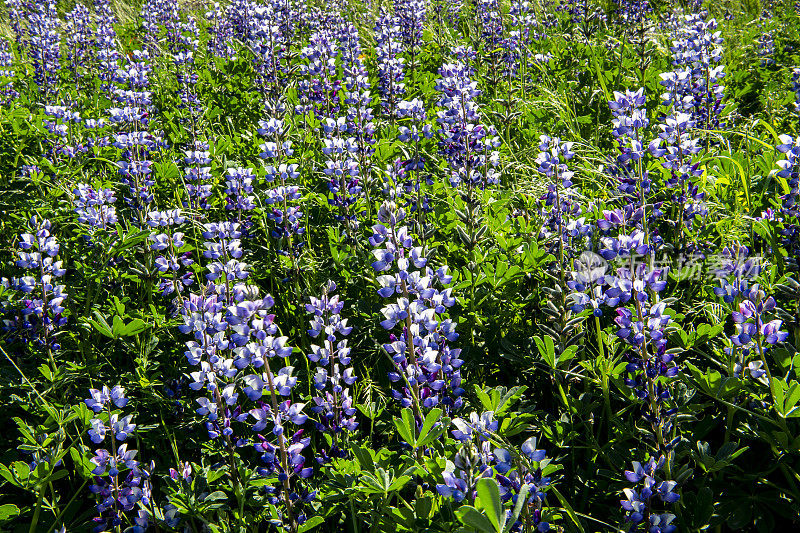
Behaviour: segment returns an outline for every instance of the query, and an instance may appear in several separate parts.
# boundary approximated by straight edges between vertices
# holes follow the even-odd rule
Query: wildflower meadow
[[[793,532],[800,526],[800,2],[774,0],[5,0],[0,9],[0,532],[387,533]]]

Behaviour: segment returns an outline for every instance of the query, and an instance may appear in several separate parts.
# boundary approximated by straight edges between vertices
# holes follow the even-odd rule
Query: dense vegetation
[[[541,0],[236,0],[226,3],[5,0],[0,31],[0,531],[424,532],[789,531],[800,527],[800,213],[800,68],[800,19],[794,3]]]

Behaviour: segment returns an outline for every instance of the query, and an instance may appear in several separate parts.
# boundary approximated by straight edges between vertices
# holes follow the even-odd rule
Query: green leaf
[[[147,324],[143,320],[136,318],[124,326],[122,336],[132,336],[142,332],[147,328]]]
[[[110,338],[115,338],[114,334],[111,327],[106,320],[99,311],[95,310],[94,313],[95,319],[89,319],[89,322],[93,325],[95,329],[103,335]]]
[[[556,488],[551,486],[550,491],[554,493],[559,500],[563,507],[563,509],[567,514],[576,527],[581,533],[585,533],[584,528],[577,515],[566,499],[564,497]]]
[[[412,478],[404,475],[397,478],[392,482],[388,488],[388,492],[396,492],[402,489],[408,482]]]
[[[425,438],[431,429],[441,416],[442,412],[440,408],[434,408],[427,414],[423,423],[422,427],[419,432],[418,438],[421,440]]]
[[[522,510],[523,506],[526,502],[528,498],[527,497],[531,487],[527,484],[523,484],[517,497],[517,501],[513,511],[512,517],[508,524],[508,529],[510,529],[517,520]]]
[[[463,505],[455,511],[455,513],[459,521],[466,526],[483,533],[496,533],[491,522],[474,507],[467,505]]]
[[[6,521],[20,514],[20,509],[16,505],[12,504],[4,504],[0,506],[0,521]]]
[[[324,522],[323,517],[319,516],[314,516],[310,518],[298,528],[298,533],[303,533],[312,529],[318,526]]]
[[[413,415],[410,414],[410,410],[407,409],[402,412],[402,418],[393,417],[393,421],[401,438],[411,446],[415,448],[415,441],[412,428],[413,421]],[[412,418],[411,424],[410,425],[406,419],[407,412]]]
[[[506,515],[501,502],[498,483],[493,479],[487,478],[483,478],[477,481],[476,488],[477,494],[480,499],[480,506],[485,512],[489,520],[492,524],[495,532],[501,533],[505,530]]]
[[[227,500],[228,496],[222,491],[216,491],[207,495],[205,499],[202,501],[206,502],[210,501]]]

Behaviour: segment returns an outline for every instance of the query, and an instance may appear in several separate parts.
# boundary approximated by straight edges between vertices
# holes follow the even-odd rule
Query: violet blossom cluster
[[[675,231],[680,245],[683,241],[684,231],[692,229],[696,221],[702,222],[708,212],[705,202],[705,195],[694,181],[704,173],[696,156],[702,149],[699,138],[693,138],[692,131],[696,125],[690,114],[678,111],[673,107],[674,113],[666,117],[663,123],[659,125],[660,131],[657,138],[650,143],[648,150],[653,156],[662,160],[661,166],[670,171],[669,177],[663,185],[672,190],[671,203],[675,210]]]
[[[116,200],[114,190],[109,188],[102,188],[96,189],[87,184],[78,184],[73,192],[75,196],[75,207],[74,211],[78,216],[78,222],[86,226],[86,238],[90,238],[96,231],[113,229],[118,221],[115,205]]]
[[[52,138],[48,139],[49,148],[48,153],[52,162],[56,163],[59,159],[67,164],[74,163],[76,155],[85,154],[88,150],[88,145],[82,142],[79,133],[81,129],[77,127],[83,120],[79,112],[73,110],[72,106],[44,105],[44,115],[49,118],[43,119],[43,125]]]
[[[780,232],[782,243],[788,253],[788,260],[794,261],[794,267],[798,266],[798,257],[800,257],[800,137],[796,138],[786,135],[780,135],[781,144],[777,145],[777,150],[785,155],[784,159],[777,162],[779,169],[777,176],[785,180],[788,191],[780,197],[781,203],[779,212],[782,225]]]
[[[376,48],[378,75],[378,87],[381,98],[381,104],[384,111],[389,117],[394,117],[397,111],[397,107],[405,92],[405,59],[400,55],[402,51],[402,35],[398,18],[384,13],[376,22],[375,27]]]
[[[662,453],[668,453],[677,442],[677,438],[670,439],[678,410],[672,404],[670,383],[677,376],[679,369],[675,362],[673,353],[667,349],[666,331],[673,319],[667,312],[665,301],[658,300],[658,295],[667,287],[668,268],[655,268],[648,259],[652,257],[653,246],[649,242],[645,228],[647,224],[642,207],[631,205],[603,212],[603,217],[596,223],[600,232],[600,256],[607,261],[616,261],[617,267],[613,273],[604,273],[601,267],[590,271],[589,280],[575,279],[593,287],[593,298],[609,307],[616,308],[616,336],[628,346],[623,356],[627,359],[625,384],[633,390],[640,401],[642,417],[650,424],[656,441]]]
[[[492,465],[494,461],[494,457],[490,440],[499,427],[499,423],[494,417],[494,411],[486,411],[480,414],[473,412],[466,418],[455,417],[452,422],[456,429],[452,431],[453,437],[462,444],[453,461],[448,460],[442,475],[443,483],[437,484],[436,488],[438,493],[446,498],[451,498],[457,502],[467,499],[472,502],[476,496],[476,486],[479,479],[493,477]]]
[[[288,44],[279,22],[276,18],[277,14],[274,8],[261,6],[253,6],[252,15],[248,22],[248,41],[253,52],[253,60],[256,73],[256,87],[264,97],[273,96],[280,91],[279,81],[282,73],[285,68],[285,56],[287,52]]]
[[[425,140],[432,138],[433,133],[423,101],[417,98],[407,101],[401,101],[398,106],[397,115],[403,122],[398,129],[398,140],[409,145],[409,158],[398,161],[402,168],[403,177],[401,180],[406,188],[407,208],[417,216],[418,228],[418,234],[422,235],[423,214],[432,211],[430,196],[422,190],[422,183],[432,184],[432,178],[424,173],[425,169],[425,160],[421,149]]]
[[[544,134],[540,136],[539,153],[536,160],[539,172],[550,180],[547,193],[539,200],[542,207],[543,223],[540,237],[549,241],[552,253],[558,260],[561,268],[565,267],[568,259],[577,255],[585,246],[585,240],[591,233],[591,225],[586,222],[579,199],[580,193],[572,181],[574,174],[567,164],[575,155],[572,149],[574,142],[566,142],[557,137],[552,137]]]
[[[188,269],[194,262],[192,255],[184,238],[184,233],[170,229],[175,226],[180,226],[186,222],[186,218],[179,209],[161,211],[152,211],[148,213],[147,224],[153,230],[148,238],[150,243],[149,248],[156,254],[154,261],[155,267],[159,274],[159,289],[165,297],[174,293],[178,298],[182,297],[184,289],[193,284],[194,278],[192,272],[181,270]]]
[[[608,103],[613,115],[612,122],[613,126],[612,133],[617,142],[620,153],[616,159],[620,183],[619,190],[624,194],[632,196],[642,204],[644,198],[650,191],[651,182],[643,160],[646,153],[646,146],[643,136],[649,124],[645,105],[646,99],[643,87],[635,91],[614,92],[615,99]]]
[[[524,507],[530,510],[529,518],[536,531],[543,532],[551,531],[550,524],[542,519],[542,507],[546,498],[546,489],[551,483],[551,478],[542,471],[550,462],[544,449],[537,449],[537,438],[532,437],[523,442],[519,449],[492,447],[497,440],[496,434],[499,424],[491,410],[479,414],[473,411],[468,418],[456,418],[452,421],[455,428],[451,434],[462,444],[453,461],[447,461],[445,469],[442,473],[443,483],[437,484],[437,493],[461,503],[464,499],[475,501],[477,481],[483,478],[493,478],[498,484],[502,502],[514,507],[518,504],[523,488],[527,488]],[[521,521],[511,525],[514,531],[521,527]]]
[[[322,122],[322,130],[324,134],[322,152],[326,159],[323,172],[328,182],[328,189],[331,194],[328,203],[337,210],[333,217],[345,225],[352,235],[358,229],[357,211],[357,203],[363,190],[360,184],[360,166],[355,157],[358,147],[354,138],[348,136],[349,131],[348,122],[344,116],[337,119],[325,118]]]
[[[354,144],[353,156],[357,162],[360,185],[368,196],[372,169],[372,157],[374,152],[376,125],[372,107],[373,99],[367,70],[361,59],[361,49],[357,28],[351,23],[342,28],[339,38],[341,56],[343,60],[343,84],[345,91],[344,103],[348,106],[346,114],[347,134]],[[371,199],[367,196],[367,209],[371,210]]]
[[[725,75],[722,59],[722,38],[715,18],[707,20],[704,14],[684,15],[678,28],[681,37],[674,41],[670,50],[673,55],[673,63],[678,69],[661,75],[668,92],[664,94],[665,103],[672,106],[674,113],[683,112],[689,114],[694,127],[709,129],[718,129],[722,126],[718,117],[723,109],[724,86],[720,83]]]
[[[117,48],[117,36],[114,26],[116,19],[109,0],[95,0],[96,25],[93,41],[97,49],[94,54],[98,63],[98,75],[101,81],[101,87],[111,95],[113,89],[113,81],[118,68],[118,63],[120,59],[120,54]]]
[[[680,495],[674,491],[678,484],[674,481],[660,479],[658,472],[663,470],[666,459],[661,455],[657,461],[652,457],[644,464],[637,461],[632,462],[633,469],[624,471],[624,477],[630,482],[635,484],[635,488],[626,488],[623,492],[626,498],[619,503],[626,513],[625,520],[631,523],[630,531],[638,531],[643,530],[655,533],[672,533],[678,529],[673,523],[676,515],[666,512],[661,512],[653,509],[656,497],[665,505],[670,505],[675,503],[680,499]]]
[[[121,132],[114,135],[113,146],[122,151],[122,159],[117,163],[122,184],[128,187],[129,194],[124,198],[130,207],[138,212],[141,220],[147,207],[153,200],[152,188],[155,183],[152,171],[151,153],[159,148],[161,140],[148,131],[149,119],[152,104],[149,75],[152,70],[148,51],[135,50],[128,58],[128,64],[117,69],[114,80],[124,86],[114,90],[114,98],[122,107],[113,107],[109,109],[111,123],[119,126]]]
[[[310,337],[322,340],[322,345],[313,344],[307,358],[318,365],[312,376],[317,395],[312,398],[314,405],[310,410],[320,418],[315,423],[317,429],[331,434],[334,443],[331,450],[323,453],[319,461],[324,462],[343,453],[340,441],[342,432],[353,432],[357,427],[354,404],[349,388],[356,380],[351,363],[350,348],[346,337],[353,329],[347,325],[347,319],[340,317],[344,304],[335,293],[337,284],[329,280],[324,286],[322,295],[318,298],[312,296],[305,310],[313,315],[308,332]]]
[[[477,82],[471,79],[471,69],[464,62],[447,63],[439,69],[440,77],[435,88],[441,93],[439,105],[443,110],[437,111],[437,120],[440,125],[440,150],[448,164],[450,171],[449,181],[452,187],[462,186],[466,189],[461,195],[473,202],[474,190],[483,190],[489,186],[499,184],[500,176],[497,167],[499,163],[499,153],[496,149],[501,145],[494,126],[486,126],[480,123],[482,117],[476,99],[481,94],[477,87]]]
[[[87,7],[79,3],[67,15],[64,27],[66,54],[77,88],[81,79],[92,73],[87,71],[92,65],[94,61],[92,55],[95,49],[93,41],[94,34],[90,12]]]
[[[44,95],[52,96],[59,92],[59,77],[61,53],[61,36],[59,32],[60,22],[55,0],[46,0],[37,4],[28,12],[27,23],[28,41],[27,46],[34,70],[34,80]]]
[[[89,488],[97,500],[96,509],[100,516],[93,518],[95,527],[91,530],[95,532],[106,531],[118,527],[122,524],[124,513],[132,511],[141,505],[147,506],[151,497],[150,474],[154,466],[152,462],[148,471],[136,458],[137,450],[129,450],[126,441],[137,427],[132,421],[133,415],[122,416],[114,407],[121,408],[125,407],[128,401],[121,386],[117,385],[110,389],[105,385],[100,389],[90,389],[90,397],[84,401],[87,407],[93,411],[94,415],[90,422],[91,428],[88,433],[93,444],[102,445],[108,439],[110,445],[109,449],[103,448],[96,449],[90,461],[95,467],[92,471],[93,481]],[[134,531],[145,532],[149,521],[149,513],[140,509],[133,519]]]
[[[184,181],[188,200],[183,205],[196,212],[208,209],[208,200],[212,194],[212,187],[211,161],[208,143],[202,140],[195,140],[189,150],[185,150],[183,161],[185,168]]]
[[[252,225],[249,212],[255,209],[254,181],[257,178],[252,169],[245,167],[234,167],[228,169],[225,176],[225,187],[226,201],[225,208],[235,220],[238,223],[246,230]]]
[[[61,348],[55,337],[57,328],[64,326],[68,320],[63,314],[65,310],[64,303],[68,296],[64,285],[57,282],[65,275],[66,271],[58,257],[60,246],[55,236],[51,234],[52,227],[50,221],[33,216],[28,223],[30,233],[20,234],[18,257],[16,266],[27,271],[26,275],[13,279],[10,285],[24,295],[21,301],[22,306],[19,310],[20,319],[17,327],[20,331],[20,337],[26,340],[30,339],[36,344],[44,347],[49,355]]]
[[[195,391],[206,390],[206,394],[196,399],[199,406],[197,413],[205,418],[209,438],[221,440],[231,456],[238,447],[253,445],[261,457],[262,465],[257,471],[264,476],[276,474],[280,486],[266,487],[270,503],[277,505],[283,502],[284,521],[303,523],[304,519],[302,505],[315,497],[297,486],[294,480],[309,477],[314,471],[306,465],[302,451],[311,443],[301,430],[290,432],[290,427],[303,425],[308,417],[302,412],[304,404],[293,403],[289,398],[297,382],[291,365],[276,371],[271,366],[292,355],[292,348],[286,345],[287,337],[279,335],[274,315],[268,312],[275,302],[271,296],[260,297],[257,287],[244,283],[249,275],[246,263],[241,260],[242,254],[239,225],[229,222],[207,223],[202,236],[206,239],[204,256],[209,260],[206,276],[208,283],[201,294],[192,294],[184,301],[183,324],[179,328],[182,333],[193,333],[194,340],[187,342],[186,358],[195,369],[191,374],[190,388]],[[254,443],[237,429],[233,422],[250,422],[257,439]],[[244,397],[252,403],[250,408],[244,407]],[[269,396],[269,402],[261,400],[265,394]]]
[[[11,104],[20,94],[14,89],[13,80],[16,71],[11,68],[14,66],[14,56],[7,40],[0,38],[0,104],[6,106]]]
[[[208,10],[204,13],[204,17],[207,23],[206,27],[209,37],[206,43],[208,53],[214,57],[231,60],[236,59],[236,50],[233,44],[234,30],[232,18],[230,15],[233,6],[229,5],[223,6],[218,2],[214,2],[209,5]]]
[[[399,29],[404,51],[407,55],[409,60],[409,64],[413,75],[417,61],[417,56],[421,49],[423,42],[423,31],[425,26],[427,15],[427,0],[393,0],[394,11]]]
[[[435,287],[437,281],[443,285],[449,284],[453,277],[447,274],[447,267],[441,267],[435,271],[428,266],[421,247],[415,247],[407,226],[401,225],[406,217],[405,211],[392,200],[383,201],[378,214],[378,224],[373,226],[373,235],[370,239],[376,261],[371,265],[380,274],[377,279],[381,287],[377,293],[384,298],[396,298],[381,310],[385,318],[380,324],[390,332],[400,325],[400,334],[390,334],[390,342],[382,346],[393,362],[394,370],[388,375],[391,381],[400,385],[391,395],[406,408],[413,407],[414,413],[421,421],[423,408],[441,407],[446,414],[457,411],[463,404],[460,368],[463,362],[459,357],[461,349],[449,347],[458,337],[455,321],[441,316],[456,303],[451,288],[440,290]]]
[[[766,320],[768,314],[776,310],[776,302],[772,296],[767,297],[757,282],[749,287],[747,281],[740,279],[732,284],[722,279],[720,289],[715,288],[715,294],[722,294],[723,301],[730,301],[733,309],[731,316],[735,325],[735,333],[730,336],[731,347],[726,349],[726,353],[733,359],[733,377],[740,377],[746,370],[753,379],[760,380],[764,377],[770,377],[766,354],[772,346],[784,342],[788,336],[788,332],[782,330],[783,321],[779,319]]]
[[[306,61],[301,67],[301,76],[298,89],[303,104],[296,106],[296,113],[303,115],[312,111],[317,118],[338,116],[341,102],[341,97],[339,93],[341,88],[341,81],[337,71],[337,59],[340,52],[332,32],[328,30],[316,32],[310,37],[310,44],[301,51],[301,57]]]
[[[257,133],[269,139],[261,147],[260,157],[268,163],[266,169],[266,182],[277,182],[275,187],[267,191],[265,203],[271,207],[267,217],[274,223],[271,234],[279,243],[279,253],[285,255],[298,256],[303,241],[299,238],[305,231],[301,224],[303,214],[296,202],[301,198],[299,186],[290,183],[299,177],[298,164],[289,162],[294,153],[291,140],[288,139],[288,128],[282,119],[272,118],[261,122]]]

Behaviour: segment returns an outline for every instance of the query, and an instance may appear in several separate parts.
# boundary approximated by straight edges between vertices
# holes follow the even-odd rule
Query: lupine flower
[[[186,190],[188,197],[187,207],[194,210],[208,209],[208,200],[212,194],[212,186],[209,182],[212,178],[211,174],[209,144],[203,141],[197,140],[192,147],[184,152],[185,156],[183,161],[186,166],[185,171]]]
[[[66,271],[58,257],[60,246],[55,236],[51,234],[51,225],[48,219],[40,219],[34,216],[29,220],[29,228],[34,233],[25,233],[20,235],[17,266],[30,272],[13,281],[13,286],[23,294],[22,307],[19,311],[21,319],[21,328],[38,344],[44,346],[49,354],[61,348],[54,337],[55,329],[66,324],[64,303],[67,296],[64,285],[56,285],[57,279],[63,277]]]
[[[87,7],[81,4],[76,4],[73,10],[67,14],[66,22],[64,30],[66,37],[66,46],[67,56],[77,86],[79,86],[79,80],[87,74],[81,69],[92,64],[94,59],[91,55],[93,51],[93,34],[91,26],[91,20],[89,11]]]
[[[78,216],[78,222],[87,226],[89,236],[98,230],[104,230],[114,227],[118,221],[114,204],[116,200],[113,189],[104,189],[96,190],[85,184],[79,184],[74,191],[76,207],[74,211]]]
[[[34,74],[34,81],[46,95],[53,95],[58,93],[59,89],[58,75],[60,66],[61,51],[60,47],[61,37],[59,31],[60,20],[59,19],[55,0],[47,0],[34,6],[35,11],[29,13],[27,24],[29,40],[28,44],[29,54],[33,62]]]
[[[441,77],[437,83],[436,88],[442,95],[438,103],[443,110],[437,112],[437,120],[440,124],[440,149],[450,168],[450,186],[457,187],[463,184],[467,190],[461,194],[473,202],[473,192],[500,183],[499,172],[495,169],[499,162],[499,154],[496,150],[501,143],[493,126],[486,127],[480,123],[481,117],[475,98],[481,93],[477,88],[477,83],[470,78],[470,70],[463,62],[444,64],[439,71]]]
[[[405,59],[399,55],[402,48],[402,36],[398,18],[384,14],[377,19],[375,26],[377,63],[378,67],[379,90],[381,97],[381,104],[387,116],[394,117],[397,111],[397,106],[405,93],[404,72]]]
[[[476,444],[467,441],[459,450],[452,462],[448,460],[445,469],[442,474],[443,483],[436,485],[437,492],[447,498],[453,498],[457,503],[467,498],[471,501],[475,499],[475,487],[479,479],[492,477],[493,473],[491,466],[493,458],[489,441]]]
[[[550,524],[541,518],[541,509],[546,497],[545,489],[551,484],[551,477],[544,475],[543,469],[549,463],[545,450],[537,449],[537,441],[536,437],[531,437],[520,446],[519,461],[515,461],[513,456],[508,450],[499,448],[494,450],[493,454],[495,458],[497,474],[496,479],[500,487],[502,501],[509,501],[512,506],[517,504],[518,498],[523,486],[528,487],[527,505],[536,509],[532,514],[533,524],[539,532],[545,532],[550,530]]]
[[[310,410],[320,417],[316,424],[317,430],[330,432],[334,439],[334,447],[328,455],[341,453],[337,445],[339,433],[343,431],[353,432],[358,425],[355,419],[355,409],[348,387],[356,381],[351,364],[350,349],[347,345],[347,339],[338,339],[337,334],[343,337],[350,334],[352,327],[347,327],[347,320],[339,317],[344,305],[334,293],[336,285],[330,280],[324,287],[320,298],[311,297],[310,303],[306,305],[306,310],[313,315],[308,333],[312,338],[321,338],[323,345],[312,345],[307,358],[318,365],[314,373],[313,380],[314,386],[319,395],[312,398],[315,404]]]
[[[629,482],[636,484],[634,488],[627,488],[623,491],[626,499],[619,502],[626,514],[626,521],[631,522],[634,528],[644,521],[652,526],[648,531],[661,531],[665,533],[675,531],[675,526],[670,525],[675,516],[667,514],[655,514],[656,518],[652,519],[655,512],[653,508],[655,496],[665,505],[673,504],[680,499],[680,495],[674,492],[677,485],[674,481],[661,480],[656,475],[663,467],[665,459],[662,455],[657,461],[652,457],[644,464],[634,461],[632,470],[626,470],[623,475]],[[655,527],[659,525],[662,529]]]
[[[345,223],[352,234],[358,227],[357,214],[354,209],[362,191],[359,181],[360,168],[358,162],[352,156],[358,149],[354,138],[346,136],[348,128],[346,119],[342,117],[337,120],[329,118],[323,119],[322,128],[324,135],[322,153],[326,156],[325,167],[323,171],[328,180],[328,188],[331,194],[329,204],[338,210],[333,217],[338,221]]]
[[[114,27],[116,20],[109,0],[94,0],[96,16],[96,26],[93,42],[97,48],[96,55],[99,66],[99,77],[102,82],[101,87],[110,94],[113,88],[112,81],[117,70],[120,57],[117,47],[117,36]]]
[[[183,224],[187,221],[178,209],[161,212],[155,211],[148,213],[147,223],[153,230],[149,236],[150,249],[158,254],[154,261],[156,268],[161,276],[159,287],[165,297],[175,292],[180,297],[184,288],[190,286],[194,281],[192,272],[181,273],[182,268],[189,268],[194,262],[190,253],[185,249],[187,245],[182,232],[164,233],[162,229]]]
[[[294,203],[301,198],[298,186],[288,184],[299,177],[298,164],[288,163],[294,152],[291,141],[287,139],[288,129],[282,119],[272,118],[266,121],[261,121],[258,133],[270,140],[262,144],[260,157],[271,163],[267,166],[266,181],[271,182],[278,181],[277,185],[268,191],[265,203],[272,206],[268,216],[274,224],[272,235],[278,241],[281,246],[279,253],[296,257],[302,245],[302,241],[294,238],[303,234],[305,230],[300,224],[303,213]]]
[[[105,385],[100,389],[90,389],[90,398],[83,401],[96,414],[105,411],[109,418],[108,426],[96,416],[90,421],[91,427],[88,432],[92,443],[101,444],[109,436],[111,453],[106,449],[97,449],[90,461],[94,466],[92,473],[94,477],[89,489],[97,498],[96,510],[100,515],[92,520],[96,525],[92,530],[99,532],[120,524],[122,520],[122,513],[133,510],[139,503],[147,506],[150,496],[149,476],[153,468],[152,462],[149,469],[143,468],[135,458],[137,451],[128,449],[124,442],[135,429],[136,425],[132,423],[132,415],[121,417],[119,413],[111,412],[114,406],[121,408],[127,405],[128,401],[121,386],[117,385],[110,389]],[[144,532],[148,523],[147,513],[140,512],[134,520],[138,531]]]
[[[308,103],[297,107],[295,112],[303,115],[311,111],[318,117],[332,117],[338,115],[340,100],[339,93],[341,81],[337,75],[336,62],[339,52],[332,34],[328,31],[314,32],[310,39],[310,45],[302,50],[302,56],[306,63],[302,67],[301,72],[303,76],[299,84],[298,90],[301,95],[301,100]]]
[[[10,68],[14,66],[14,58],[9,45],[8,41],[4,39],[0,39],[0,104],[4,105],[8,105],[20,95],[14,88],[13,81],[16,72]]]
[[[385,306],[382,311],[385,320],[380,323],[388,331],[402,324],[401,336],[390,335],[390,342],[382,346],[391,357],[396,368],[388,376],[392,382],[403,382],[400,389],[391,393],[405,407],[414,407],[416,416],[421,417],[421,408],[432,408],[440,404],[447,413],[456,410],[463,404],[460,368],[463,361],[459,359],[460,349],[451,349],[449,344],[458,338],[453,321],[439,316],[456,303],[451,289],[439,290],[434,287],[435,280],[447,285],[451,279],[445,266],[433,271],[427,264],[422,248],[415,246],[406,226],[400,225],[405,218],[405,211],[391,201],[385,201],[378,212],[379,223],[374,226],[370,244],[375,247],[373,267],[379,273],[391,271],[378,277],[380,295],[385,298],[397,297],[396,301]]]
[[[425,140],[432,138],[433,134],[431,127],[427,122],[427,114],[423,102],[417,98],[409,101],[401,101],[398,105],[397,116],[409,126],[401,125],[398,129],[398,140],[411,145],[411,159],[401,161],[404,173],[409,178],[405,181],[408,203],[407,207],[417,216],[418,232],[422,236],[423,214],[432,210],[429,196],[422,193],[422,187],[425,168],[425,161],[421,153],[421,147]],[[430,178],[424,178],[425,183],[431,184]]]
[[[780,138],[781,144],[777,145],[777,150],[785,155],[785,159],[778,161],[779,170],[776,175],[785,181],[788,192],[780,197],[781,203],[780,213],[782,226],[779,231],[782,243],[788,253],[788,260],[797,263],[796,257],[800,257],[800,136],[796,139],[783,134]]]
[[[206,44],[209,53],[215,57],[233,60],[236,54],[233,44],[233,22],[229,14],[230,8],[223,8],[219,2],[213,2],[203,16],[209,23],[207,27],[209,38]]]

